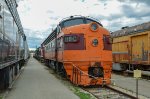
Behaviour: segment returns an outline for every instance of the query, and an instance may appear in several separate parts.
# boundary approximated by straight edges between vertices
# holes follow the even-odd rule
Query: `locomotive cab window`
[[[86,19],[86,24],[88,24],[94,22],[98,24],[103,27],[101,23],[95,21],[90,19]]]
[[[67,27],[81,24],[84,24],[83,18],[75,18],[77,19],[72,19],[68,20],[63,23],[63,27]]]
[[[66,20],[60,23],[59,26],[62,28],[76,25],[83,24],[88,24],[92,22],[96,22],[98,24],[103,27],[102,24],[96,21],[89,18],[81,17],[77,18],[74,18]]]

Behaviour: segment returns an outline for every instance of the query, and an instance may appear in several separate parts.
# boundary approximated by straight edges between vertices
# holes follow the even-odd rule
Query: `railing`
[[[79,85],[79,82],[81,82],[81,79],[83,75],[85,76],[89,76],[90,77],[97,82],[94,83],[97,83],[98,80],[97,79],[99,78],[91,75],[90,75],[87,73],[83,71],[78,67],[72,63],[70,62],[64,62],[67,64],[71,64],[72,68],[72,82],[77,85]]]
[[[81,79],[82,71],[81,71],[77,68],[73,66],[72,75],[72,82],[77,85],[79,84],[80,81],[81,83]]]

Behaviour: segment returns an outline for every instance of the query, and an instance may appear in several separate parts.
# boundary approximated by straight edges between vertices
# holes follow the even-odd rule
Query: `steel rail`
[[[122,91],[116,89],[107,85],[105,87],[119,93],[120,94],[122,94],[126,96],[131,98],[132,99],[137,99],[135,96],[128,94]]]
[[[132,96],[132,95],[123,92],[114,88],[108,86],[101,87],[101,88],[104,88],[103,90],[110,90],[110,93],[112,92],[115,92],[114,95],[117,95],[118,94],[118,99],[120,99],[120,96],[122,97],[125,97],[130,99],[138,99],[135,96]],[[87,88],[82,88],[85,91],[93,95],[93,96],[96,97],[97,99],[102,99],[100,97],[103,97],[102,92],[99,92],[97,88],[100,88],[100,86],[93,86],[93,87],[91,87],[91,89],[87,89]],[[107,92],[106,95],[109,97],[109,95],[113,95],[113,94],[109,94],[107,95]],[[94,88],[95,88],[95,91],[94,91]],[[111,98],[108,98],[108,99],[111,99]],[[117,93],[117,94],[115,94],[115,93]],[[91,90],[92,90],[92,93]],[[119,95],[121,95],[119,96]],[[116,99],[117,99],[117,98]]]

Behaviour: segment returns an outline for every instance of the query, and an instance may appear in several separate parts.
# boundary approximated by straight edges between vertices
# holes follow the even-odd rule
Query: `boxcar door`
[[[140,35],[131,37],[132,49],[132,61],[136,62],[139,61],[148,61],[148,35],[146,34],[142,35]]]

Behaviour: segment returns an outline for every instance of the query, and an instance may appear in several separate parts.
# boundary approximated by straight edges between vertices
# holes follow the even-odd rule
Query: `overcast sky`
[[[120,29],[121,27],[126,26],[131,26],[139,24],[150,21],[150,0],[18,0],[18,10],[25,33],[27,36],[28,43],[30,48],[34,48],[38,47],[51,32],[52,28],[56,28],[55,27],[62,19],[63,18],[73,15],[80,15],[93,17],[100,21],[104,26],[106,28],[110,31],[115,31]]]

